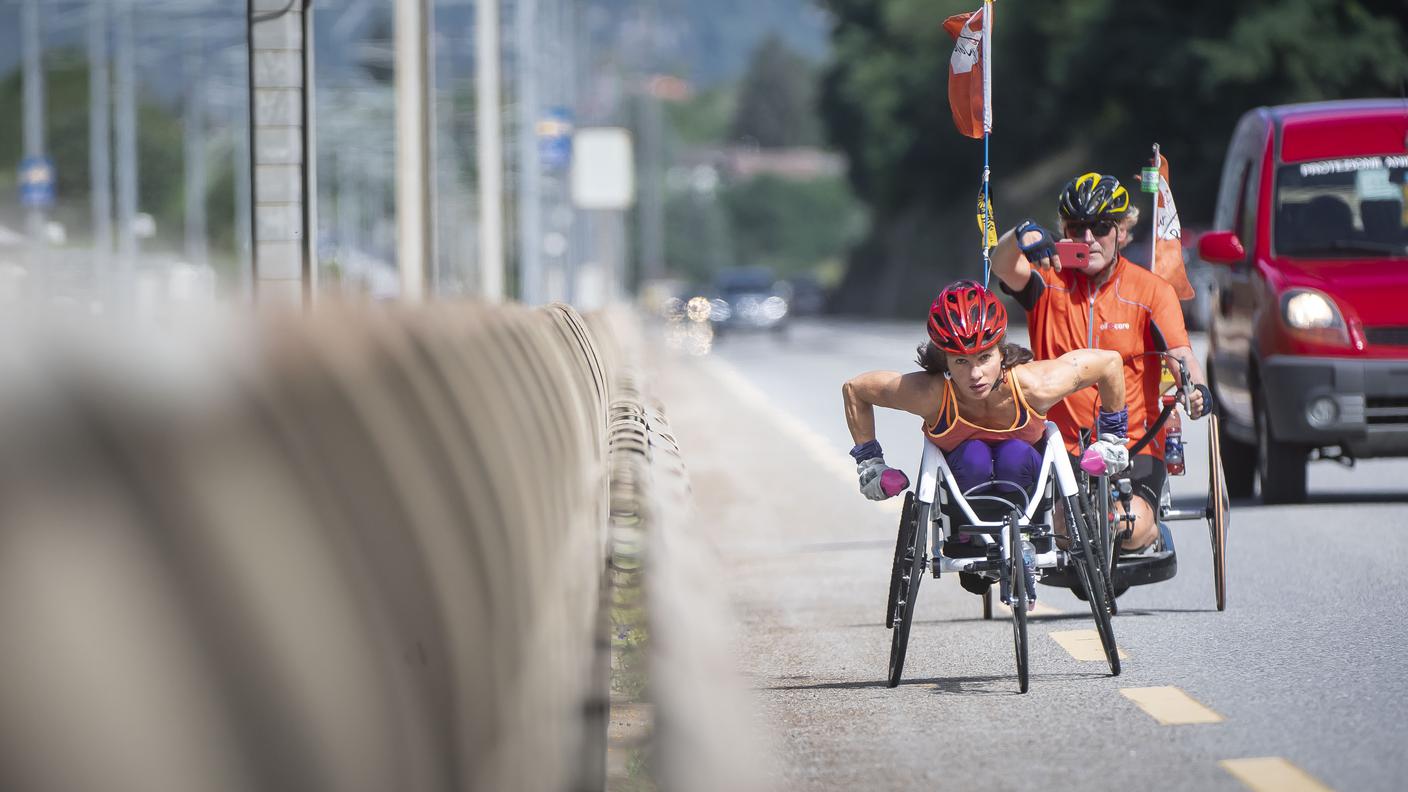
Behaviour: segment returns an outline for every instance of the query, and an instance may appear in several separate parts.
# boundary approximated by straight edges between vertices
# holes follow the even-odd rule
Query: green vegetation
[[[844,177],[824,171],[793,173],[778,165],[784,149],[802,149],[824,159],[817,147],[822,135],[816,108],[818,70],[776,36],[769,36],[754,51],[746,73],[734,84],[720,84],[667,107],[666,116],[676,153],[716,163],[677,167],[666,206],[666,247],[671,273],[701,284],[709,282],[720,269],[739,266],[769,266],[781,277],[808,273],[834,283],[847,250],[865,234],[867,216]],[[752,176],[729,172],[729,150],[744,152],[762,164]]]
[[[56,165],[58,208],[54,216],[68,226],[71,235],[86,236],[90,226],[89,95],[87,62],[82,55],[69,52],[53,52],[46,60],[46,138],[49,155]],[[138,107],[139,208],[155,217],[160,236],[178,240],[183,216],[182,128],[179,116],[158,105],[143,100]],[[23,151],[22,112],[13,112],[0,117],[0,206],[17,205],[15,171]],[[23,85],[18,69],[0,81],[0,107],[21,109]],[[231,239],[232,212],[211,214],[208,221],[212,238]],[[232,184],[217,171],[211,189],[230,192]]]

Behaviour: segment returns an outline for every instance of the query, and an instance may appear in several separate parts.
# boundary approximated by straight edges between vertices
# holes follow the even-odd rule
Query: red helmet
[[[995,294],[975,281],[961,280],[946,287],[931,306],[928,318],[928,333],[934,344],[946,353],[960,355],[971,355],[990,348],[1001,340],[1007,328],[1007,311]]]

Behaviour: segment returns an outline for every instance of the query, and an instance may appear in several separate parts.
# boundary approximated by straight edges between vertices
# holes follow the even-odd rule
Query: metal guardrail
[[[643,778],[627,778],[621,788],[701,792],[762,789],[758,751],[751,737],[754,726],[731,649],[733,641],[718,556],[693,530],[690,478],[662,405],[652,396],[642,371],[644,353],[638,332],[623,315],[593,316],[608,325],[598,335],[615,340],[615,379],[609,413],[612,557],[618,587],[636,587],[644,613],[646,681],[640,703],[647,707]]]
[[[600,786],[603,586],[607,544],[606,415],[618,341],[601,342],[603,319],[586,322],[570,309],[440,305],[379,313],[327,307],[314,316],[265,327],[258,343],[170,355],[84,355],[31,369],[15,363],[0,381],[0,763],[0,788],[32,790],[559,790]]]

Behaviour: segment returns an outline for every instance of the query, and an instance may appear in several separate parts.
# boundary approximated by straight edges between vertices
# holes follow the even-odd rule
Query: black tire
[[[914,526],[914,491],[906,491],[901,514],[893,562],[885,616],[886,629],[893,629],[896,604],[898,600],[904,572],[904,564],[908,547],[912,543]]]
[[[993,618],[992,595],[990,587],[982,596],[982,618],[985,620],[990,620]]]
[[[1267,400],[1263,391],[1258,388],[1255,413],[1257,433],[1257,476],[1263,503],[1270,504],[1304,503],[1307,487],[1307,451],[1305,447],[1277,440],[1269,421],[1266,406]]]
[[[902,594],[896,603],[889,668],[888,687],[896,687],[900,682],[906,655],[908,640],[919,589],[924,573],[924,550],[926,529],[930,506],[926,504],[919,504],[915,510],[916,514],[915,527],[906,554],[902,579]]]
[[[1107,606],[1109,594],[1105,586],[1104,577],[1099,571],[1100,561],[1096,554],[1097,550],[1088,533],[1078,497],[1067,496],[1065,500],[1067,512],[1067,525],[1071,538],[1070,554],[1080,582],[1090,594],[1088,601],[1113,677],[1120,674],[1121,666],[1110,613]]]
[[[1118,553],[1114,543],[1113,529],[1110,523],[1108,511],[1102,515],[1089,501],[1087,489],[1079,498],[1085,524],[1088,530],[1087,536],[1092,540],[1105,593],[1105,605],[1111,615],[1118,614],[1116,598],[1124,591],[1117,591],[1112,584],[1112,577]],[[1097,483],[1108,483],[1101,479],[1096,479]]]
[[[1087,528],[1087,536],[1093,544],[1104,588],[1107,595],[1105,605],[1112,616],[1118,612],[1116,598],[1122,591],[1116,593],[1111,581],[1117,557],[1112,528],[1107,510],[1102,514],[1097,505],[1104,502],[1101,498],[1096,505],[1092,505],[1089,494],[1093,490],[1097,491],[1101,487],[1108,487],[1108,479],[1091,476],[1083,472],[1079,480],[1082,485],[1079,500],[1082,511],[1082,517]],[[1076,591],[1076,596],[1083,601],[1088,601],[1088,595],[1083,591]]]
[[[1229,496],[1236,498],[1251,498],[1255,493],[1257,458],[1257,449],[1255,445],[1241,442],[1227,432],[1225,422],[1228,412],[1219,402],[1216,407],[1217,414],[1223,417],[1218,430],[1220,452]],[[1209,360],[1208,383],[1214,399],[1217,399],[1218,388],[1215,373]]]
[[[1218,440],[1222,464],[1229,496],[1236,498],[1250,498],[1254,495],[1258,462],[1258,450],[1256,446],[1244,443],[1231,436],[1227,431],[1223,423],[1219,423]]]
[[[1013,621],[1013,636],[1019,687],[1021,694],[1029,691],[1028,639],[1027,630],[1027,597],[1025,567],[1022,550],[1022,540],[1018,518],[1018,513],[1014,511],[1006,518],[1010,556],[1003,573],[1010,579],[1008,588],[1011,593],[1011,609]]]

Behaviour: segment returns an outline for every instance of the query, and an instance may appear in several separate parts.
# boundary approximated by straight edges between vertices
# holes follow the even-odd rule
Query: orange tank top
[[[925,422],[924,429],[927,438],[945,452],[951,452],[966,440],[979,439],[988,442],[999,442],[1010,439],[1019,439],[1032,444],[1037,443],[1044,434],[1045,414],[1037,412],[1028,405],[1015,374],[1010,374],[1008,378],[1011,383],[1017,408],[1015,420],[1011,426],[1004,428],[989,428],[970,423],[959,414],[957,398],[953,395],[951,382],[946,379],[941,405],[936,419],[932,422]]]

